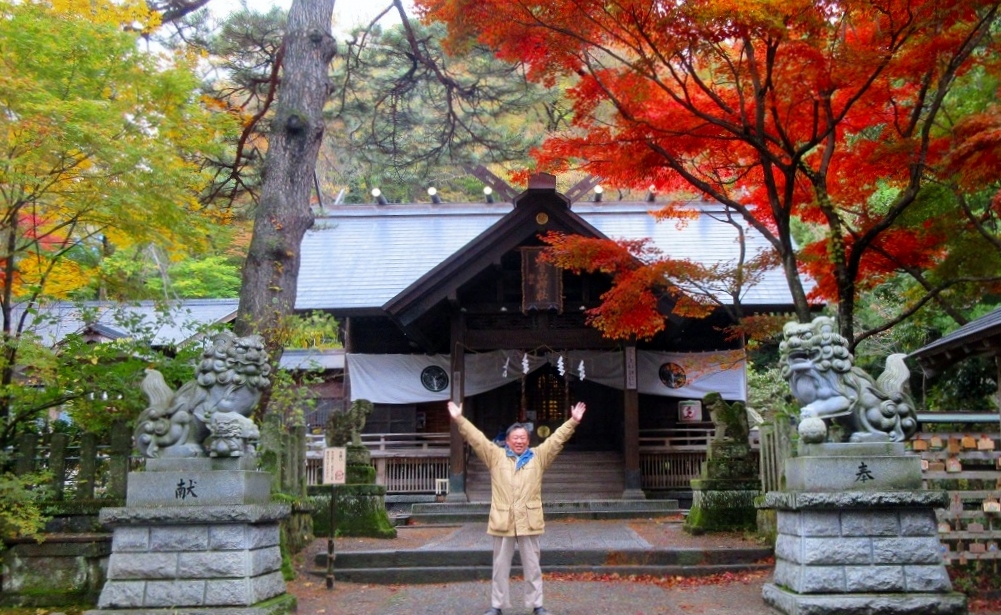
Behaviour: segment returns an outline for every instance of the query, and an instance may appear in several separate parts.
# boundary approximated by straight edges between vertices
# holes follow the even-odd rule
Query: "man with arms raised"
[[[502,615],[502,608],[510,608],[509,583],[511,563],[516,543],[520,553],[526,585],[525,603],[537,615],[551,615],[543,606],[543,587],[540,560],[539,536],[545,531],[541,495],[542,475],[551,464],[582,419],[586,409],[584,403],[578,402],[571,410],[571,417],[538,447],[529,448],[529,434],[525,425],[517,422],[507,429],[504,446],[497,446],[462,415],[462,407],[450,401],[448,405],[449,411],[461,434],[490,471],[492,494],[487,533],[493,537],[493,562],[491,608],[485,615]]]

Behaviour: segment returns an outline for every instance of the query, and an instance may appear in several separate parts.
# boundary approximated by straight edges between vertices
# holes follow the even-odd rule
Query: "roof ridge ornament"
[[[533,191],[547,191],[556,192],[556,176],[548,173],[535,173],[529,176],[528,185],[528,190]]]

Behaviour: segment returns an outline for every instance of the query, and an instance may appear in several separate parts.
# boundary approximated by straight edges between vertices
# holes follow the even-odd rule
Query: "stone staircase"
[[[678,515],[681,511],[677,500],[621,500],[624,487],[624,472],[622,454],[610,452],[582,452],[568,451],[561,454],[545,473],[543,480],[543,508],[546,519],[608,519],[661,518]],[[397,520],[409,524],[451,524],[487,521],[491,494],[489,475],[485,466],[478,458],[472,457],[467,466],[467,495],[470,502],[413,503],[408,514],[400,515]]]
[[[541,536],[543,572],[547,574],[558,573],[570,574],[593,573],[608,575],[702,576],[726,572],[732,573],[771,569],[772,547],[751,544],[714,545],[710,539],[702,547],[691,547],[691,541],[685,541],[686,546],[652,546],[625,523],[556,522],[547,524],[546,533]],[[457,525],[453,531],[416,548],[398,549],[389,546],[380,550],[339,552],[335,556],[335,575],[338,580],[360,583],[391,583],[414,584],[482,580],[491,578],[492,538],[486,535],[484,524]],[[314,554],[312,574],[321,576],[326,572],[327,556],[323,551]],[[663,521],[663,532],[677,533],[679,521]],[[521,573],[520,555],[515,553],[512,574]]]
[[[624,465],[622,454],[617,452],[589,452],[563,451],[544,474],[542,494],[544,502],[556,502],[594,500],[612,500],[621,498],[624,488]],[[466,491],[470,503],[489,502],[491,497],[490,478],[486,467],[480,459],[472,455],[467,464]]]

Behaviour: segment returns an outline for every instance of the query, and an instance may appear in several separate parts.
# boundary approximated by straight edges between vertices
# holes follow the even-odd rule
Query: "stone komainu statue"
[[[332,412],[326,426],[326,436],[329,447],[342,447],[349,444],[358,446],[362,446],[360,435],[364,427],[367,417],[372,411],[372,403],[367,400],[355,400],[347,410]]]
[[[149,406],[140,414],[134,434],[135,444],[142,455],[152,458],[165,457],[236,457],[255,454],[254,444],[260,437],[259,430],[249,417],[260,398],[262,391],[269,386],[270,367],[261,336],[235,337],[232,333],[224,332],[214,337],[212,345],[204,351],[193,380],[187,382],[174,393],[158,371],[148,368],[141,387],[149,401]]]
[[[861,369],[853,366],[853,357],[849,350],[847,340],[837,332],[834,320],[828,317],[818,317],[808,324],[793,322],[785,324],[780,350],[783,375],[789,383],[794,397],[802,404],[799,428],[800,439],[807,443],[819,443],[828,439],[826,419],[830,419],[846,429],[848,441],[859,442],[904,441],[912,436],[918,428],[915,407],[908,390],[909,372],[903,359],[907,355],[897,354],[888,356],[884,373],[875,381]]]
[[[727,403],[719,393],[714,392],[706,395],[703,399],[703,404],[708,411],[715,428],[714,442],[733,442],[747,444],[750,430],[750,423],[747,410],[742,402]]]

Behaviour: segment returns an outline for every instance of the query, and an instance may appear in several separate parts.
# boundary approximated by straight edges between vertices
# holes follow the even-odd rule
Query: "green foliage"
[[[88,283],[95,274],[92,264],[113,249],[152,241],[166,247],[189,249],[205,244],[214,222],[197,198],[210,180],[199,159],[222,156],[225,138],[236,127],[231,118],[201,106],[194,58],[146,52],[137,41],[138,33],[125,31],[118,22],[102,22],[83,11],[65,10],[34,2],[4,3],[0,25],[4,70],[0,80],[0,104],[6,111],[0,118],[0,183],[6,187],[0,194],[0,211],[18,240],[4,243],[15,250],[0,252],[0,259],[16,262],[15,276],[2,279],[18,295],[36,296],[44,292],[60,298]],[[92,8],[96,15],[107,9],[107,2],[97,1]]]
[[[493,50],[485,46],[471,46],[460,54],[448,55],[440,46],[446,30],[442,23],[426,24],[411,20],[418,51],[414,51],[403,25],[363,33],[355,31],[346,49],[335,58],[333,80],[337,85],[329,132],[337,163],[323,174],[331,181],[348,187],[347,202],[371,202],[370,189],[378,186],[390,202],[428,202],[427,187],[436,186],[443,201],[481,201],[482,183],[469,180],[461,164],[511,163],[518,168],[528,167],[528,150],[538,143],[547,130],[554,101],[560,97],[555,89],[531,84],[514,65],[497,59]]]
[[[997,411],[997,368],[992,358],[974,357],[953,365],[948,370],[929,379],[923,387],[923,406],[930,411],[947,411],[970,410]]]
[[[289,319],[289,333],[285,347],[293,349],[312,348],[322,349],[341,348],[340,337],[340,324],[331,314],[315,310],[304,316],[294,316]]]
[[[166,257],[152,246],[144,246],[134,250],[119,250],[100,262],[100,279],[77,295],[83,300],[95,295],[99,288],[109,300],[116,300],[202,298],[238,298],[241,281],[239,264],[231,258],[216,254],[202,257],[190,256],[172,264],[163,263]]]
[[[318,395],[314,387],[322,382],[322,377],[316,372],[298,372],[294,374],[288,370],[280,369],[272,373],[272,383],[267,408],[267,414],[272,417],[276,417],[282,429],[287,430],[291,428],[305,425],[305,416],[316,407]]]
[[[0,476],[0,539],[26,536],[39,537],[48,518],[43,511],[43,504],[50,496],[49,490],[39,485],[44,485],[48,478],[47,474],[36,472],[20,475],[10,472],[2,472]],[[6,467],[7,461],[5,454],[0,453],[0,467]],[[4,543],[0,542],[0,551]]]
[[[196,343],[178,348],[154,346],[154,338],[162,327],[187,326],[194,336],[200,329],[186,322],[188,317],[164,305],[153,311],[130,311],[123,306],[106,312],[103,321],[126,333],[124,337],[103,343],[92,343],[79,332],[68,335],[58,347],[50,348],[30,330],[14,341],[18,365],[28,366],[22,372],[25,377],[14,380],[3,388],[10,414],[0,435],[0,445],[6,445],[18,432],[38,430],[40,425],[47,422],[48,412],[58,410],[64,419],[49,422],[49,429],[64,431],[82,430],[105,435],[116,420],[133,422],[148,402],[139,387],[147,367],[155,367],[175,389],[192,377],[192,366],[202,348]],[[49,312],[36,312],[33,326],[41,327],[51,319],[58,321],[64,311],[53,310]],[[87,306],[77,306],[84,322],[98,323],[97,311]],[[212,328],[205,328],[201,333],[208,333]]]
[[[49,388],[65,391],[67,399],[63,407],[74,424],[83,430],[101,435],[106,434],[116,420],[132,423],[148,403],[139,386],[146,367],[153,367],[162,373],[166,381],[175,389],[192,378],[192,367],[201,351],[200,344],[190,344],[177,348],[156,348],[153,343],[156,332],[162,327],[174,324],[174,319],[182,319],[183,315],[173,315],[164,308],[152,321],[143,320],[139,315],[116,309],[115,324],[129,332],[128,336],[110,342],[94,344],[79,335],[69,336],[59,348],[59,370]]]
[[[747,376],[747,385],[748,391],[747,408],[756,411],[767,421],[781,417],[798,416],[798,406],[791,394],[788,383],[781,375],[781,369],[777,362],[763,367],[748,361]]]

